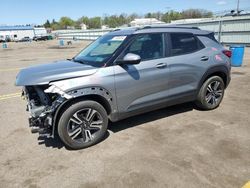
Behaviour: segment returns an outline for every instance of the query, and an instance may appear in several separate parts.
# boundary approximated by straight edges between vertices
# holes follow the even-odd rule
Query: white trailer
[[[34,35],[37,36],[47,36],[47,30],[43,27],[35,27],[34,30]]]
[[[17,41],[20,40],[25,37],[30,37],[28,38],[33,39],[34,36],[42,36],[47,35],[47,32],[45,28],[43,27],[36,28],[32,26],[0,26],[0,34],[1,38],[7,39],[8,38],[13,41]]]

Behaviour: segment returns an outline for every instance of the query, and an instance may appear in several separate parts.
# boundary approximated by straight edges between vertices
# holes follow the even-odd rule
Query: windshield
[[[101,37],[92,43],[78,54],[73,60],[81,63],[88,64],[94,66],[100,67],[104,65],[107,61],[118,48],[126,38],[126,36],[122,36],[106,35]]]

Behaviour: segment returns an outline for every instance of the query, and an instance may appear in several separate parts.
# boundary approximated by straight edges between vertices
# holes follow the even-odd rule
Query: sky
[[[0,25],[10,25],[33,24],[43,24],[47,19],[52,20],[52,19],[59,20],[60,17],[65,16],[71,17],[73,19],[77,19],[82,16],[86,16],[90,17],[126,13],[126,14],[135,13],[142,15],[148,12],[166,12],[170,10],[175,10],[179,11],[191,8],[197,8],[206,9],[215,12],[227,10],[236,9],[237,0],[136,0],[74,0],[1,0],[0,21]],[[250,10],[250,0],[240,0],[240,8]]]

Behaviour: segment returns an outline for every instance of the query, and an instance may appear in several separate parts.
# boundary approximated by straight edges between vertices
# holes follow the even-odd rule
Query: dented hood
[[[93,74],[97,71],[97,68],[92,66],[66,60],[67,61],[59,61],[47,64],[39,65],[26,68],[21,70],[17,76],[16,79],[16,85],[19,86],[40,85],[48,84],[48,83],[52,81],[70,78],[76,77],[87,76]]]

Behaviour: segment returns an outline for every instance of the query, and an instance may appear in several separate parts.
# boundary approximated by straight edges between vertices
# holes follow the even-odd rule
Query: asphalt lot
[[[92,147],[83,150],[73,151],[65,149],[59,140],[39,139],[37,134],[31,134],[27,119],[28,115],[25,110],[25,102],[19,96],[20,88],[14,86],[15,77],[19,69],[27,66],[62,59],[70,58],[85,46],[88,42],[74,42],[72,46],[58,47],[58,41],[24,43],[9,43],[9,49],[0,49],[0,167],[0,187],[109,187],[196,187],[231,188],[241,187],[250,180],[250,65],[250,49],[246,49],[243,67],[232,69],[232,80],[227,90],[223,101],[220,107],[212,111],[199,111],[190,103],[167,108],[131,118],[109,125],[109,130],[104,141]]]

